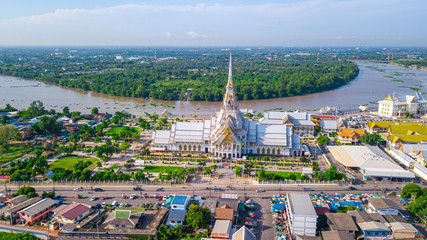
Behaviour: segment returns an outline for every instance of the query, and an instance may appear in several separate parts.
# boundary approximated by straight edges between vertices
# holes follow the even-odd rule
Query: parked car
[[[261,192],[259,193],[264,192],[267,190],[261,188],[259,189],[257,189],[256,192]]]
[[[105,191],[101,188],[94,188],[93,191],[98,192],[102,192]]]
[[[107,205],[106,202],[103,202],[101,205],[102,208],[106,206]]]
[[[143,191],[143,189],[139,187],[134,187],[133,190],[136,191]]]
[[[315,191],[311,188],[304,188],[304,191]]]
[[[112,204],[112,206],[116,207],[118,204],[118,202],[117,201],[113,201]]]
[[[391,191],[386,194],[390,196],[395,196],[396,195],[396,191]]]
[[[76,188],[72,191],[82,191],[82,189],[80,188]]]
[[[124,204],[122,203],[120,203],[119,207],[124,207]]]
[[[133,194],[128,198],[132,199],[136,199],[137,197],[137,195],[135,194]]]
[[[164,189],[163,188],[160,188],[156,189],[156,191],[164,191]]]
[[[92,196],[91,201],[96,201],[97,199],[97,197],[96,196]]]
[[[358,189],[352,186],[350,186],[349,185],[348,190],[356,190]]]

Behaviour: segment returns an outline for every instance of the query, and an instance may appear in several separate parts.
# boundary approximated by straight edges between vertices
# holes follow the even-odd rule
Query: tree
[[[70,117],[71,113],[70,114],[69,106],[68,108],[67,106],[63,108],[62,113],[63,116]]]
[[[55,133],[60,132],[62,128],[62,123],[60,122],[56,122],[56,119],[53,117],[42,116],[41,118],[40,116],[39,122],[32,124],[31,127],[37,134],[43,134],[45,133],[51,135]]]
[[[407,198],[412,196],[412,194],[415,194],[415,197],[421,196],[423,193],[423,189],[421,187],[414,183],[409,183],[404,187],[403,188],[401,192],[401,197],[403,198]]]
[[[188,207],[188,211],[186,217],[186,221],[188,225],[189,226],[195,229],[197,229],[205,227],[210,220],[211,218],[210,214],[210,210],[206,207],[204,207],[204,208],[197,204],[192,204]]]
[[[0,126],[0,144],[1,146],[5,146],[7,148],[10,141],[15,139],[17,133],[18,133],[17,129],[13,126]]]
[[[334,166],[330,166],[324,173],[324,180],[331,181],[337,180],[341,180],[345,178],[345,175],[346,174],[337,172],[336,167]]]
[[[323,135],[319,134],[321,135],[317,138],[317,141],[319,145],[323,145],[328,144],[330,140],[327,136]]]
[[[130,148],[131,144],[130,146],[130,143],[126,142],[123,142],[120,146],[120,150],[123,151],[125,151]]]
[[[235,176],[241,176],[242,172],[242,168],[238,166],[236,166],[234,167],[235,173],[234,171]]]
[[[29,198],[33,198],[37,196],[37,194],[35,190],[35,188],[28,186],[24,186],[26,187],[22,187],[17,191],[17,195],[26,195],[28,199]]]
[[[204,169],[204,173],[210,175],[212,174],[212,171],[210,167],[208,167]]]
[[[366,133],[361,137],[361,142],[364,143],[371,145],[376,145],[380,142],[381,136],[375,133],[374,134]]]
[[[98,114],[99,113],[99,109],[96,107],[95,107],[91,109],[91,113],[94,114]]]

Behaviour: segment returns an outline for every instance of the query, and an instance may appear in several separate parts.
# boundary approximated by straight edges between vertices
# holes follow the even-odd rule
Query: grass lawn
[[[274,174],[284,178],[286,178],[293,172],[288,172],[272,171],[267,171],[265,172],[267,175]],[[301,177],[301,173],[297,172],[294,172],[295,176],[296,174],[297,179],[300,179]]]
[[[144,208],[140,208],[128,207],[116,207],[115,210],[130,210],[131,212],[131,214],[136,214],[142,212],[146,211],[145,210]],[[122,211],[121,214],[123,213]],[[124,215],[126,215],[125,213]]]
[[[96,158],[80,157],[74,156],[70,156],[72,157],[67,157],[59,159],[51,164],[50,167],[50,169],[54,171],[58,169],[67,169],[72,170],[74,165],[79,161],[82,160],[86,161],[90,161],[93,163],[87,168],[91,170],[96,167],[97,162],[100,162],[100,160]]]
[[[146,172],[160,172],[165,171],[167,172],[175,170],[180,170],[184,168],[182,167],[166,166],[158,166],[146,165],[143,171]]]
[[[128,127],[124,126],[121,126],[123,127],[115,127],[111,128],[107,131],[107,135],[109,135],[109,136],[115,133],[117,134],[121,134],[119,133],[121,132],[126,128]],[[132,129],[136,132],[139,133],[142,131],[142,128],[138,127],[129,127]]]

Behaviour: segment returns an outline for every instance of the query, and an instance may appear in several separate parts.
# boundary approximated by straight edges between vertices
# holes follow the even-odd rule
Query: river
[[[32,80],[25,80],[20,78],[7,76],[0,76],[0,107],[4,107],[8,103],[19,109],[27,108],[33,100],[41,100],[47,109],[55,109],[61,111],[64,106],[69,106],[71,111],[80,111],[87,114],[94,107],[98,107],[100,111],[111,112],[124,110],[139,116],[145,112],[154,113],[160,113],[165,109],[176,115],[188,114],[209,115],[220,109],[220,102],[164,101],[160,100],[119,97],[114,97],[97,93],[59,87]],[[256,111],[263,111],[276,108],[286,110],[312,111],[327,106],[334,106],[340,109],[347,109],[356,108],[361,104],[368,104],[368,106],[376,106],[375,102],[384,98],[388,93],[412,94],[413,90],[407,87],[417,87],[424,93],[427,88],[427,72],[402,67],[388,64],[357,61],[360,71],[358,77],[348,84],[337,89],[309,95],[293,97],[262,100],[239,101],[240,108],[252,109]]]

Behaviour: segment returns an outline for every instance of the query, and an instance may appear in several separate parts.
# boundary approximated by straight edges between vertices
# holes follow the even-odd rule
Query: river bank
[[[427,72],[427,67],[415,65],[406,66],[402,64],[393,63],[393,62],[389,64],[397,66],[402,67],[403,67],[415,70],[419,70],[425,72]]]
[[[220,102],[180,101],[169,101],[123,97],[114,97],[103,94],[45,84],[37,81],[5,76],[0,76],[0,107],[4,107],[8,103],[19,109],[27,108],[35,99],[44,102],[46,108],[62,111],[63,107],[68,106],[71,111],[80,111],[88,114],[93,107],[97,107],[104,112],[112,112],[124,110],[136,115],[141,115],[146,112],[160,114],[166,109],[176,115],[192,115],[205,116],[214,115],[220,108]],[[405,94],[412,94],[410,87],[417,87],[423,92],[427,91],[427,73],[393,65],[387,64],[358,61],[359,75],[349,83],[339,88],[333,90],[301,96],[271,99],[242,101],[238,99],[240,108],[262,112],[267,110],[284,111],[314,111],[326,106],[335,107],[339,109],[349,109],[356,108],[360,105],[371,107],[377,106],[376,102],[393,92]]]

